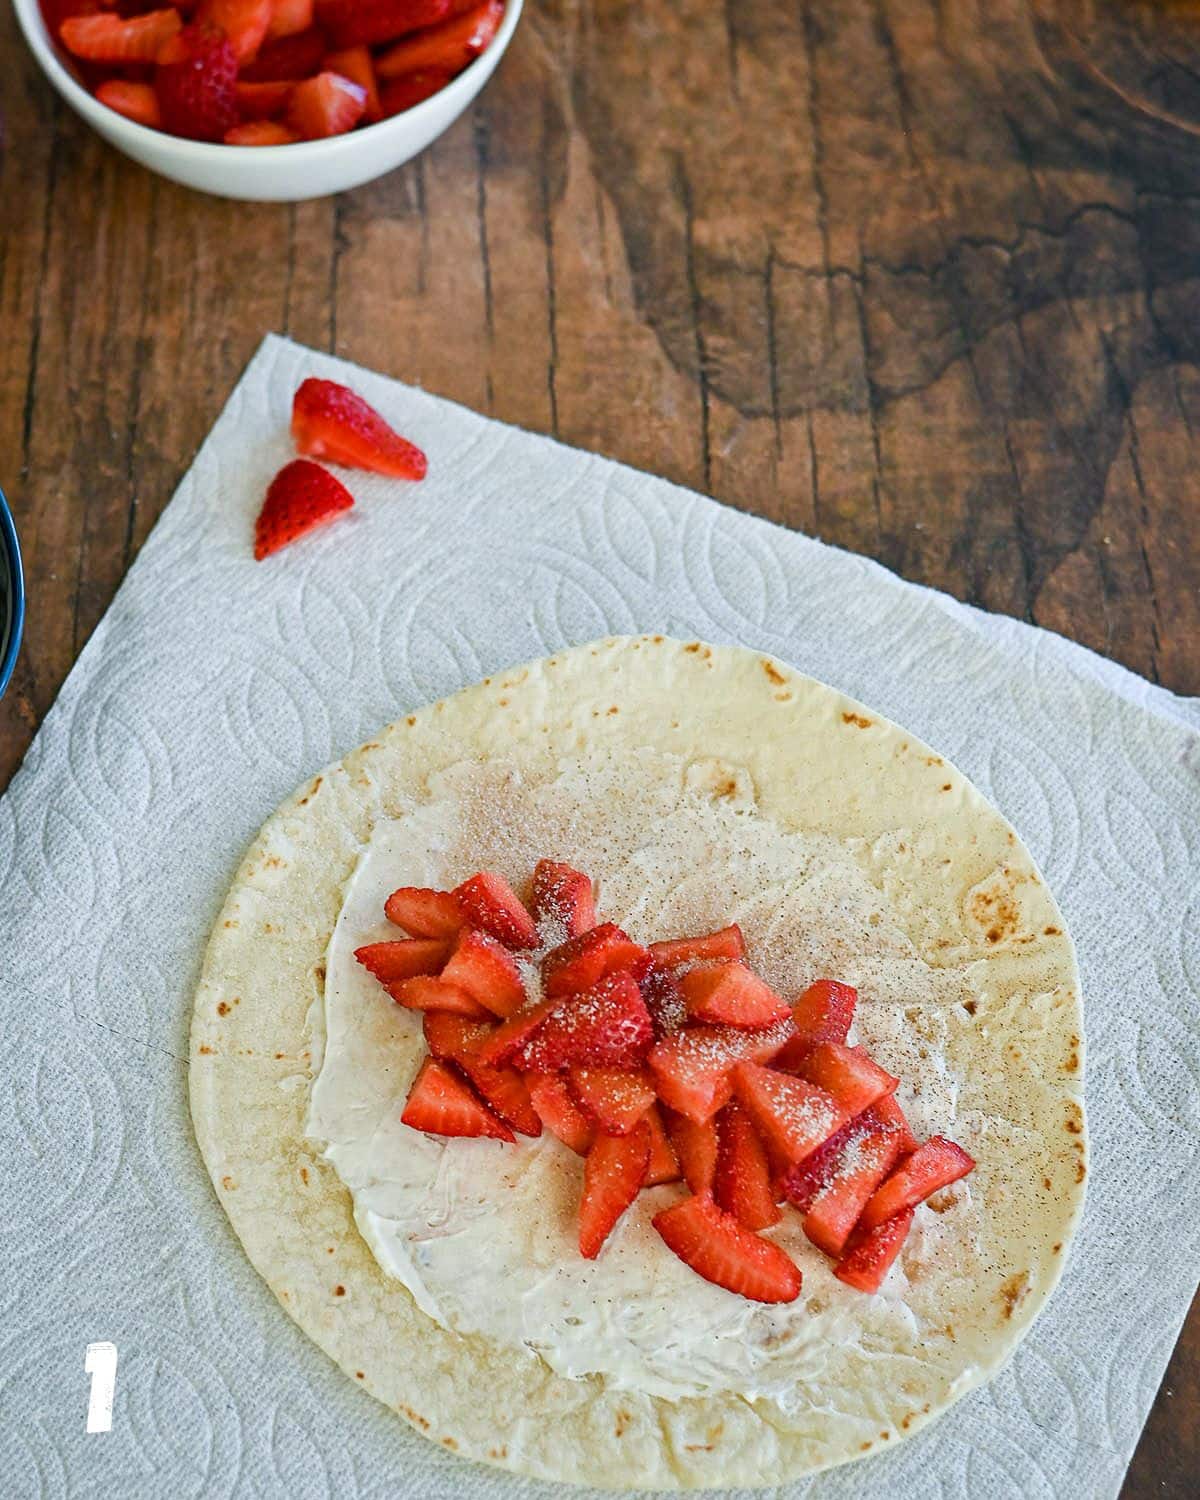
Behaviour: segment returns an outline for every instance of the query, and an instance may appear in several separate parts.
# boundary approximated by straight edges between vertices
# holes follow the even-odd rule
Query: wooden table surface
[[[659,473],[876,559],[908,577],[1067,634],[1180,693],[1200,689],[1200,58],[1200,19],[1169,0],[1061,0],[531,0],[510,53],[477,107],[415,164],[342,198],[290,206],[245,206],[205,198],[154,178],[108,149],[58,102],[22,45],[9,7],[0,17],[0,480],[14,504],[29,577],[28,634],[12,687],[0,706],[0,789],[9,779],[57,690],[262,335],[276,329],[514,422]],[[1177,1349],[1125,1486],[1127,1498],[1196,1495],[1200,1473],[1200,1302]]]

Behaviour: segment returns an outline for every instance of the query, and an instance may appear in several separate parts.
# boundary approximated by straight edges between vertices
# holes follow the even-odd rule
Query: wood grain
[[[1180,6],[1074,0],[724,0],[534,0],[510,53],[477,107],[416,163],[347,197],[291,207],[246,207],[203,198],[151,177],[110,151],[57,102],[21,43],[9,8],[0,13],[0,330],[0,479],[13,501],[29,569],[26,648],[0,714],[0,787],[7,783],[63,679],[263,333],[277,329],[509,420],[638,465],[878,559],[906,576],[1068,634],[1181,693],[1200,690],[1200,40]],[[1200,1468],[1200,1308],[1194,1308],[1125,1487],[1127,1498],[1193,1495]]]

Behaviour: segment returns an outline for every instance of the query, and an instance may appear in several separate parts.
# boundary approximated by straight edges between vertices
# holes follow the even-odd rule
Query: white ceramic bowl
[[[492,74],[509,43],[522,13],[523,0],[506,0],[506,12],[499,31],[486,51],[436,95],[385,121],[334,138],[275,147],[238,147],[192,141],[136,124],[98,102],[76,79],[66,56],[49,35],[37,0],[13,0],[17,18],[28,44],[51,84],[72,108],[112,145],[148,168],[181,184],[223,197],[251,201],[294,201],[322,197],[350,189],[393,170],[425,149],[468,107]]]

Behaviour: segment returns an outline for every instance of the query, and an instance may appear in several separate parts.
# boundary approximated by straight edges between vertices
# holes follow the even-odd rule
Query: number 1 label
[[[116,1346],[108,1341],[87,1344],[84,1369],[91,1377],[91,1385],[86,1428],[87,1433],[102,1433],[111,1431],[117,1360],[118,1356]]]

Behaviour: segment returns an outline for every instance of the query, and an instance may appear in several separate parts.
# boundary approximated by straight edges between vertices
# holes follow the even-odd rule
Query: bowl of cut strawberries
[[[72,108],[120,151],[169,179],[222,197],[253,201],[297,201],[347,190],[384,174],[420,153],[467,108],[493,73],[519,22],[523,0],[14,0],[19,25],[49,81]]]

